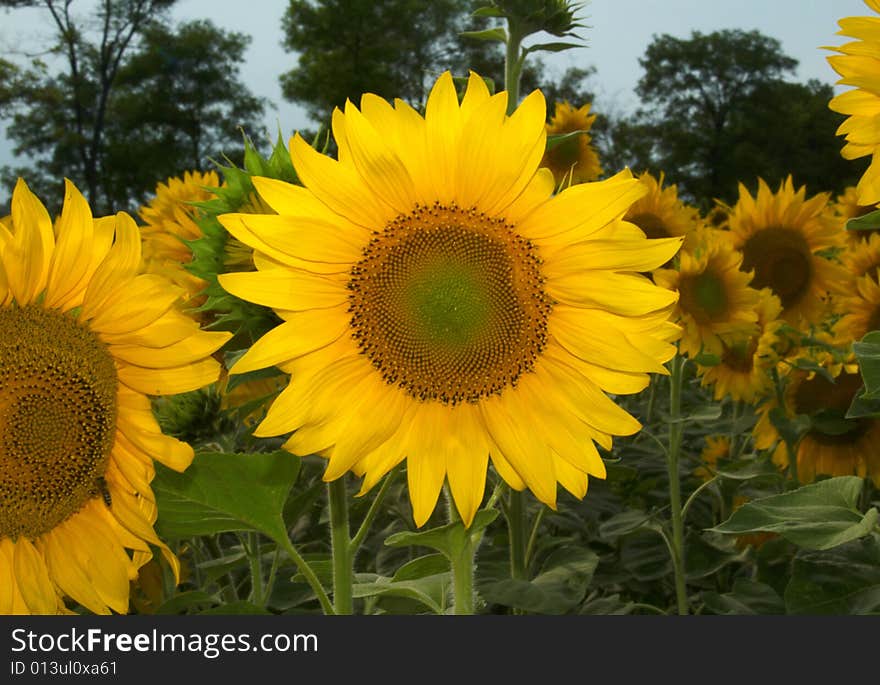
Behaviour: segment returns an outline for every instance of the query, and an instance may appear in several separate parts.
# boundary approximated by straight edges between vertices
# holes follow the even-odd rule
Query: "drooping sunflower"
[[[798,414],[812,416],[812,426],[798,443],[796,453],[798,476],[802,482],[811,482],[819,475],[832,476],[855,475],[862,477],[871,477],[875,484],[880,485],[880,418],[845,419],[845,415],[856,395],[864,385],[858,369],[848,370],[844,368],[839,371],[832,382],[822,375],[797,369],[792,372],[784,393],[784,410],[789,417]],[[760,409],[760,418],[754,430],[756,448],[767,449],[776,444],[773,454],[773,461],[783,468],[789,465],[788,451],[769,418],[770,410],[779,404],[772,399]]]
[[[193,456],[191,446],[162,434],[153,415],[148,395],[172,394],[201,387],[218,379],[219,365],[208,357],[228,339],[227,333],[206,333],[174,307],[181,291],[159,275],[139,273],[142,255],[138,227],[126,213],[93,220],[88,204],[75,187],[67,181],[63,209],[54,226],[45,208],[20,179],[12,196],[11,230],[0,226],[0,388],[0,614],[65,612],[64,595],[94,613],[127,612],[130,582],[141,565],[151,558],[150,544],[160,547],[176,570],[178,562],[152,530],[157,510],[150,486],[155,459],[178,471],[187,468]]]
[[[598,154],[591,143],[592,137],[588,133],[596,118],[595,114],[589,114],[591,105],[586,104],[579,108],[574,108],[567,102],[556,103],[554,116],[546,126],[547,135],[556,135],[584,131],[579,135],[573,136],[564,140],[545,152],[540,165],[551,170],[557,185],[568,183],[574,184],[593,181],[600,177],[602,170]]]
[[[172,177],[157,185],[154,199],[140,208],[138,213],[145,225],[141,227],[143,243],[143,255],[148,272],[163,275],[183,289],[190,306],[198,306],[203,299],[201,295],[206,283],[185,268],[193,259],[191,246],[186,242],[196,240],[203,235],[197,221],[200,210],[194,203],[209,201],[214,196],[210,189],[221,186],[216,172],[186,171],[182,177]]]
[[[780,329],[784,323],[779,317],[782,308],[779,299],[767,288],[760,290],[760,298],[757,304],[757,329],[751,334],[732,337],[722,342],[722,349],[719,363],[712,366],[698,366],[702,386],[714,386],[714,399],[719,400],[728,395],[735,400],[752,404],[772,391],[773,387],[770,370],[779,359]]]
[[[679,345],[682,352],[692,358],[703,352],[715,355],[722,353],[724,339],[735,339],[752,335],[755,330],[757,318],[756,308],[759,298],[758,291],[748,286],[752,275],[741,271],[742,255],[733,249],[726,235],[714,229],[704,229],[694,240],[692,249],[681,250],[679,269],[659,269],[654,272],[654,280],[658,285],[680,293],[674,316],[684,328]]]
[[[483,497],[489,459],[503,479],[516,489],[528,488],[548,506],[556,505],[557,483],[580,498],[585,494],[589,476],[604,477],[605,469],[594,442],[609,450],[613,435],[633,434],[641,425],[604,394],[637,392],[647,386],[649,372],[666,373],[661,363],[673,357],[676,329],[667,316],[677,296],[638,274],[667,261],[679,249],[680,239],[650,241],[620,218],[643,190],[627,171],[603,182],[574,185],[555,196],[552,173],[539,167],[546,141],[544,96],[535,90],[507,117],[507,92],[490,95],[481,78],[472,73],[461,104],[448,71],[433,85],[424,118],[400,99],[392,105],[371,94],[333,114],[333,132],[340,153],[338,162],[317,152],[298,135],[291,140],[291,157],[304,187],[258,177],[253,183],[278,216],[232,214],[219,217],[229,231],[254,249],[258,272],[222,275],[219,282],[235,296],[274,308],[285,322],[259,339],[230,371],[236,373],[276,365],[292,377],[254,433],[265,437],[295,431],[285,445],[295,455],[320,454],[329,459],[323,479],[335,480],[349,470],[364,476],[363,492],[405,458],[414,519],[419,527],[430,517],[445,479],[462,519],[469,525]]]
[[[794,326],[807,325],[816,322],[826,314],[828,294],[845,292],[849,279],[844,268],[821,253],[830,248],[843,248],[843,231],[825,210],[829,194],[823,193],[806,199],[804,186],[796,190],[789,176],[774,194],[761,178],[756,196],[752,196],[743,184],[739,184],[739,197],[730,217],[730,229],[734,244],[743,254],[742,270],[755,272],[751,286],[758,289],[769,287],[782,303],[782,317]]]
[[[676,185],[668,185],[664,188],[664,173],[660,174],[659,179],[648,172],[644,172],[637,178],[646,190],[645,195],[635,202],[627,212],[625,219],[639,227],[648,238],[688,237],[697,229],[699,222],[699,214],[698,210],[685,204],[678,198]],[[685,249],[690,248],[690,240],[685,240]]]
[[[855,87],[835,97],[829,103],[829,108],[849,117],[838,127],[837,135],[845,135],[846,143],[841,152],[845,159],[856,159],[872,154],[872,162],[860,179],[857,188],[857,201],[860,206],[875,205],[880,201],[880,158],[876,153],[880,145],[880,132],[875,124],[880,110],[880,84],[877,79],[880,74],[880,17],[874,16],[841,18],[838,23],[841,29],[837,34],[857,39],[841,46],[828,48],[841,54],[827,57],[830,65],[841,77],[836,83]],[[880,0],[865,0],[866,5],[880,14]]]

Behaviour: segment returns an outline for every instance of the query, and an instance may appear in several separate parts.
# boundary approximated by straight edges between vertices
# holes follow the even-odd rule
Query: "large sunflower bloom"
[[[686,205],[678,198],[676,185],[664,186],[664,173],[660,174],[659,179],[644,171],[637,179],[645,187],[646,193],[630,207],[625,216],[626,220],[639,226],[648,238],[661,238],[687,236],[698,228],[699,214],[697,209]],[[686,240],[685,247],[689,247],[690,243]]]
[[[851,160],[872,154],[872,161],[857,185],[858,205],[876,205],[880,200],[880,158],[876,153],[880,145],[880,131],[876,125],[877,117],[880,112],[880,16],[844,17],[838,22],[841,29],[837,34],[857,39],[841,46],[829,48],[841,54],[827,57],[830,65],[841,77],[836,83],[855,87],[835,97],[829,103],[830,109],[848,116],[838,129],[837,133],[846,137],[846,143],[841,152],[844,158]],[[866,5],[880,14],[880,0],[865,0]]]
[[[827,192],[806,199],[804,186],[796,190],[789,176],[774,194],[762,179],[755,197],[740,183],[739,198],[733,209],[729,223],[734,246],[743,253],[742,270],[754,272],[752,287],[760,289],[768,286],[780,299],[783,307],[782,318],[795,326],[817,322],[827,311],[827,294],[843,292],[849,280],[845,269],[819,253],[824,250],[843,247],[843,232],[825,211],[828,199]]]
[[[718,355],[722,353],[723,340],[752,335],[757,317],[756,308],[760,293],[749,286],[751,275],[741,270],[742,255],[733,249],[725,233],[714,229],[704,229],[695,240],[693,250],[681,250],[679,269],[660,269],[654,272],[654,280],[659,286],[678,291],[680,296],[675,309],[675,316],[684,328],[679,345],[682,352],[692,358],[703,352]]]
[[[161,433],[147,396],[194,390],[218,379],[219,365],[208,357],[226,341],[228,333],[202,333],[196,324],[173,307],[181,292],[160,276],[140,274],[141,246],[138,228],[127,214],[93,220],[88,204],[74,186],[67,181],[63,210],[53,229],[47,210],[20,180],[12,196],[11,230],[0,226],[0,374],[0,613],[53,613],[65,611],[64,594],[94,613],[127,612],[130,584],[140,566],[151,557],[149,543],[161,548],[176,570],[178,562],[152,531],[157,509],[150,486],[155,459],[178,471],[187,468],[194,454],[188,445]]]
[[[220,183],[216,172],[187,171],[182,178],[172,177],[157,185],[154,199],[139,209],[139,216],[146,223],[141,228],[143,243],[143,256],[149,272],[163,275],[184,290],[190,306],[198,306],[204,298],[199,298],[207,283],[191,273],[185,267],[192,261],[193,255],[189,242],[202,237],[203,233],[198,224],[200,210],[195,203],[211,200],[215,197],[210,188],[218,188]]]
[[[588,132],[595,120],[596,114],[590,115],[590,104],[586,104],[579,108],[574,108],[568,102],[556,103],[554,116],[546,126],[547,135],[560,135],[580,131],[584,133],[564,140],[545,152],[541,165],[551,170],[557,186],[567,182],[573,184],[597,180],[602,173],[602,169],[598,155],[591,143],[592,139]]]
[[[719,363],[713,366],[697,367],[703,386],[714,385],[714,399],[719,400],[726,396],[751,404],[770,393],[773,387],[770,370],[780,357],[778,348],[783,341],[779,332],[784,323],[779,317],[782,308],[779,299],[767,288],[760,291],[760,299],[756,306],[757,316],[757,330],[750,334],[731,338],[723,342]]]
[[[641,425],[604,394],[638,392],[675,352],[668,340],[678,333],[666,317],[677,296],[638,274],[670,259],[681,240],[650,241],[620,218],[642,191],[627,171],[603,182],[576,185],[553,197],[553,174],[539,167],[545,144],[543,95],[536,90],[508,117],[506,91],[492,96],[474,73],[460,104],[450,74],[445,72],[432,89],[424,118],[401,100],[392,105],[369,93],[332,116],[339,162],[317,153],[298,135],[291,140],[291,158],[305,188],[259,177],[253,183],[278,216],[224,215],[219,218],[231,233],[255,248],[258,272],[222,275],[219,282],[235,296],[274,308],[285,321],[254,344],[230,371],[238,373],[275,364],[292,377],[254,434],[268,437],[294,431],[285,448],[298,455],[321,454],[330,458],[323,479],[335,480],[349,470],[364,475],[363,492],[405,458],[415,523],[421,527],[431,515],[445,478],[462,519],[469,525],[483,498],[488,462],[515,489],[529,488],[542,502],[555,507],[558,483],[580,498],[587,492],[588,475],[604,478],[605,468],[593,442],[610,449],[612,435],[632,435]]]

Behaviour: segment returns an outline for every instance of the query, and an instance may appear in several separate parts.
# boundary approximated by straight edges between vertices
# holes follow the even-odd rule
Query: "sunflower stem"
[[[294,563],[298,570],[303,576],[314,592],[320,604],[325,615],[332,615],[336,613],[320,581],[312,568],[298,552],[292,543],[288,538],[280,540],[285,551]]]
[[[451,496],[447,490],[447,497],[449,520],[460,528],[460,534],[453,537],[457,544],[451,545],[449,558],[453,584],[453,615],[473,615],[475,608],[474,579],[475,559],[475,547],[473,534],[465,527]]]
[[[507,111],[508,115],[513,114],[519,103],[519,94],[521,77],[525,55],[521,53],[521,44],[524,37],[522,30],[508,18],[508,37],[506,42],[505,65],[504,77],[505,81],[505,89],[508,94],[508,104]]]
[[[371,526],[391,485],[395,480],[400,471],[400,467],[395,467],[386,477],[382,484],[367,513],[353,538],[350,543],[350,553],[353,560],[356,555],[359,548],[368,533]]]
[[[527,525],[525,507],[525,496],[523,492],[510,489],[507,511],[507,516],[511,573],[511,579],[526,579],[526,543],[525,532]]]
[[[344,476],[328,482],[327,486],[330,516],[333,577],[333,598],[335,613],[341,615],[349,615],[353,613],[353,599],[352,595],[353,577],[353,559],[347,501],[347,493]]]
[[[675,580],[676,602],[679,615],[687,615],[689,611],[685,579],[685,566],[683,542],[683,510],[681,502],[679,464],[683,430],[681,419],[681,399],[685,360],[679,353],[671,360],[670,379],[670,404],[669,447],[667,457],[672,534],[670,550],[672,558]]]

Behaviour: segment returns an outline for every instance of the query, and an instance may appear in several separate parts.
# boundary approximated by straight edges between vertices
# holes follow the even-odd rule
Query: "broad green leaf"
[[[846,230],[858,231],[865,230],[872,230],[880,228],[880,210],[876,210],[874,211],[855,218],[849,219],[846,223]]]
[[[785,602],[790,614],[824,614],[845,615],[880,614],[880,536],[875,535],[841,546],[829,552],[805,552],[796,557],[793,566],[791,579],[785,590]]]
[[[441,574],[449,571],[449,561],[441,554],[430,554],[415,559],[408,562],[399,568],[394,574],[392,581],[402,581],[415,580],[429,576]]]
[[[880,399],[880,331],[870,331],[859,341],[853,343],[853,351],[858,360],[865,388],[862,398],[867,399]]]
[[[708,534],[701,534],[691,531],[687,536],[685,543],[686,570],[687,578],[694,580],[714,575],[722,568],[729,564],[742,558],[744,553],[736,549],[732,541],[725,545],[723,541],[709,539]]]
[[[710,530],[726,534],[737,534],[757,532],[776,532],[795,544],[808,549],[822,550],[829,549],[868,534],[878,521],[878,511],[873,507],[863,516],[856,507],[863,484],[863,479],[853,476],[840,476],[804,486],[793,491],[754,500],[745,504],[734,512],[728,520]]]
[[[375,596],[388,596],[414,600],[422,604],[436,614],[443,614],[451,578],[449,571],[412,580],[395,581],[389,578],[379,577],[374,582],[355,583],[352,590],[354,598],[363,598]]]
[[[563,547],[556,550],[548,557],[540,574],[531,581],[510,578],[484,584],[480,586],[480,594],[489,603],[518,608],[535,613],[556,615],[565,613],[578,606],[583,599],[599,560],[597,555],[590,550],[576,547],[567,548]]]
[[[714,469],[714,473],[718,476],[725,479],[740,481],[744,481],[759,478],[780,478],[781,474],[778,468],[769,460],[749,459],[726,463],[722,466]]]
[[[580,606],[578,613],[581,615],[628,615],[633,611],[632,602],[626,602],[622,600],[619,594],[616,593],[605,597],[599,596],[593,599],[589,599]]]
[[[641,510],[626,510],[609,518],[599,526],[599,534],[602,539],[609,541],[613,541],[621,536],[632,532],[643,527],[653,529],[657,529],[657,524],[652,522],[653,514],[649,514]]]
[[[668,548],[662,536],[655,532],[644,530],[640,530],[620,538],[620,561],[622,568],[638,580],[645,581],[655,580],[669,576],[672,572],[672,565]]]
[[[220,598],[216,595],[199,590],[193,590],[179,593],[171,597],[156,610],[156,615],[171,615],[189,613],[189,610],[197,608],[213,606],[220,603]]]
[[[462,548],[465,535],[470,535],[473,540],[477,540],[488,525],[499,515],[499,511],[495,509],[477,511],[471,526],[466,530],[459,522],[452,523],[436,528],[424,531],[413,532],[405,531],[391,535],[384,541],[387,546],[421,546],[430,548],[439,552],[449,559]]]
[[[852,402],[845,415],[847,419],[869,418],[880,417],[880,399],[865,399],[858,392]]]
[[[713,613],[721,615],[781,615],[786,613],[786,608],[782,599],[772,587],[763,583],[744,578],[739,578],[734,581],[731,592],[720,594],[716,592],[706,591],[701,594],[704,603]]]
[[[156,476],[152,483],[159,511],[156,529],[161,537],[175,539],[233,531],[258,531],[277,541],[287,539],[287,530],[282,518],[282,511],[289,492],[297,477],[301,460],[286,452],[278,451],[271,453],[237,454],[211,453],[197,454],[191,466],[184,473],[178,473],[158,464]]]

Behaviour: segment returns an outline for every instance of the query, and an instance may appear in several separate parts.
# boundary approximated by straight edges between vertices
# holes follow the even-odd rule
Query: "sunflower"
[[[625,218],[629,222],[636,224],[648,238],[664,238],[682,236],[689,237],[699,224],[699,214],[698,210],[685,204],[677,197],[677,185],[669,185],[663,188],[664,176],[662,171],[658,179],[648,172],[644,172],[637,178],[646,190],[645,195],[633,204],[627,212]],[[690,240],[685,240],[685,249],[690,248]]]
[[[63,209],[54,227],[45,208],[20,179],[12,193],[12,230],[0,227],[0,355],[0,614],[65,612],[64,594],[93,613],[127,612],[129,601],[129,581],[137,576],[137,568],[151,558],[150,543],[159,547],[177,572],[177,561],[152,530],[157,511],[150,486],[155,459],[180,472],[188,466],[194,454],[189,445],[161,434],[147,395],[173,394],[201,387],[218,379],[219,365],[208,357],[228,339],[227,333],[207,333],[173,307],[181,292],[160,276],[138,273],[142,255],[138,227],[126,213],[93,220],[88,203],[68,180]]]
[[[714,385],[714,399],[719,400],[728,395],[734,400],[752,404],[773,390],[770,370],[778,360],[780,343],[784,343],[779,331],[784,323],[779,317],[782,308],[779,300],[768,288],[760,290],[760,298],[757,304],[757,329],[753,333],[731,338],[723,342],[719,363],[712,366],[698,366],[702,386]]]
[[[821,254],[826,249],[843,247],[842,231],[825,211],[829,194],[823,193],[806,200],[804,186],[796,190],[789,176],[774,194],[764,181],[759,179],[756,198],[743,185],[739,184],[739,198],[730,216],[730,228],[734,246],[743,253],[742,267],[743,271],[754,271],[752,286],[759,289],[768,287],[779,297],[783,307],[782,317],[794,326],[818,322],[827,311],[827,297],[829,293],[844,292],[848,279],[845,269]]]
[[[839,299],[840,310],[845,314],[834,324],[833,333],[835,342],[839,345],[846,346],[855,341],[859,341],[865,334],[871,331],[880,330],[880,285],[878,281],[880,270],[875,269],[873,273],[868,273],[857,280],[855,292],[848,297]]]
[[[198,306],[204,299],[201,294],[207,283],[188,271],[185,266],[192,261],[192,250],[188,242],[200,238],[203,234],[198,222],[200,211],[194,203],[209,201],[215,196],[210,189],[221,186],[217,174],[213,172],[186,171],[183,177],[172,177],[157,185],[155,199],[139,209],[139,217],[146,223],[141,228],[143,243],[143,255],[148,272],[163,275],[184,290],[189,306]]]
[[[662,287],[678,291],[680,296],[674,314],[684,328],[679,345],[682,353],[694,358],[702,352],[715,355],[722,354],[723,339],[752,335],[757,317],[756,309],[759,293],[748,285],[752,275],[741,271],[742,256],[733,249],[725,234],[713,229],[704,229],[694,240],[694,250],[681,250],[679,269],[660,269],[654,272],[654,281]]]
[[[701,465],[694,470],[693,474],[705,482],[711,480],[714,476],[715,469],[718,467],[719,461],[729,460],[731,455],[731,444],[730,437],[725,435],[711,435],[706,437],[706,443],[700,455]]]
[[[796,453],[799,481],[810,482],[820,475],[831,476],[856,475],[860,477],[870,477],[880,487],[880,418],[867,418],[849,419],[844,418],[854,398],[863,386],[861,375],[858,370],[841,370],[832,382],[820,374],[811,374],[798,369],[793,371],[784,393],[784,408],[787,416],[806,415],[811,416],[811,426],[798,443]],[[755,428],[756,448],[767,449],[776,444],[772,459],[783,468],[789,465],[788,451],[769,418],[770,410],[779,404],[772,400],[762,407],[760,420]]]
[[[849,272],[857,279],[869,274],[875,276],[880,265],[880,232],[866,236],[863,239],[849,243],[846,250],[841,255],[841,260]],[[848,233],[858,233],[854,231]]]
[[[574,184],[597,180],[601,174],[602,170],[597,152],[591,144],[592,139],[588,132],[596,119],[596,114],[590,115],[590,103],[576,109],[567,102],[556,103],[554,116],[546,126],[547,135],[561,135],[580,131],[584,133],[563,140],[545,152],[540,165],[551,170],[557,185],[568,183]]]
[[[842,54],[827,57],[830,65],[841,77],[836,83],[855,87],[833,98],[829,103],[830,110],[849,116],[838,128],[837,135],[845,135],[846,143],[841,152],[844,158],[852,160],[872,154],[872,162],[860,179],[857,188],[857,201],[860,206],[875,205],[880,201],[880,158],[875,154],[880,146],[880,133],[877,129],[876,120],[880,110],[880,86],[877,81],[880,70],[880,16],[842,18],[838,23],[841,28],[838,34],[857,39],[841,46],[828,48]],[[865,0],[866,5],[880,14],[880,0]]]
[[[704,224],[708,227],[725,231],[728,227],[729,217],[731,212],[731,208],[720,201],[716,200],[714,205],[706,214],[702,219]]]
[[[546,505],[556,506],[557,482],[579,498],[585,494],[589,475],[604,478],[605,469],[594,442],[609,450],[613,435],[632,435],[641,425],[604,394],[636,393],[648,385],[648,372],[666,373],[662,363],[673,356],[676,329],[667,314],[677,297],[637,273],[664,263],[679,249],[680,239],[650,241],[620,217],[643,190],[627,171],[603,182],[574,185],[554,197],[553,173],[539,167],[546,140],[544,96],[536,90],[508,117],[506,91],[491,96],[480,77],[472,73],[461,104],[448,71],[432,87],[424,118],[400,99],[393,106],[370,93],[363,96],[360,110],[351,103],[333,115],[333,133],[339,149],[339,162],[318,153],[297,134],[291,141],[291,159],[305,187],[254,177],[254,186],[279,215],[226,214],[219,218],[231,233],[254,248],[258,272],[222,275],[219,282],[235,296],[273,308],[285,322],[258,340],[230,371],[235,374],[276,364],[292,378],[254,433],[265,437],[295,431],[284,445],[296,455],[321,454],[329,459],[323,479],[334,481],[349,470],[364,476],[363,493],[405,458],[415,524],[421,527],[430,517],[445,479],[461,518],[469,525],[483,498],[488,460],[513,489],[529,488]]]

